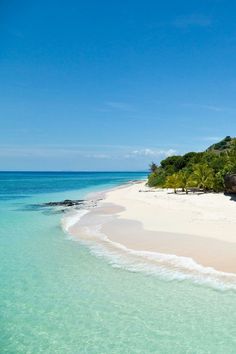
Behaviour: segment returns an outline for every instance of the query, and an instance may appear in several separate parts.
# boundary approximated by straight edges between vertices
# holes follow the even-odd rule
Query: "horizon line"
[[[73,173],[88,173],[86,172],[95,173],[108,173],[112,172],[117,173],[125,172],[129,173],[133,173],[137,172],[144,173],[148,172],[148,170],[0,170],[0,173],[5,172],[36,172],[34,173],[42,172],[46,172],[51,173],[49,172]]]

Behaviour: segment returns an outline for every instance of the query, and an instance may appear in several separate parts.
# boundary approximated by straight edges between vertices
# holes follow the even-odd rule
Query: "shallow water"
[[[159,277],[112,267],[106,259],[94,256],[87,247],[70,239],[62,230],[60,223],[62,215],[32,208],[28,205],[68,198],[78,199],[83,198],[87,193],[114,186],[129,180],[143,177],[145,174],[62,173],[40,174],[34,173],[8,174],[0,173],[0,198],[1,294],[0,302],[1,322],[1,352],[6,353],[159,353],[225,353],[236,353],[236,294],[232,291],[219,291],[209,286],[198,285],[186,280],[169,280]]]

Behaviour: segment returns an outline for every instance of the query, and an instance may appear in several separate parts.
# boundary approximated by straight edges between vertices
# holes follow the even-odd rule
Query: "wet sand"
[[[120,244],[131,250],[154,252],[174,255],[191,258],[198,263],[204,266],[211,267],[224,272],[236,273],[236,203],[227,196],[221,194],[183,195],[185,194],[175,195],[172,191],[162,190],[154,190],[146,187],[144,183],[137,183],[108,191],[104,196],[98,207],[93,209],[81,219],[79,223],[74,225],[70,230],[74,235],[83,234],[85,239],[89,238],[95,240],[97,236],[84,231],[84,227],[100,225],[100,234],[106,235],[110,241]]]

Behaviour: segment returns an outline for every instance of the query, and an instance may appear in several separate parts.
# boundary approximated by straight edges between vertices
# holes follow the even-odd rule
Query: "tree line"
[[[152,187],[173,188],[175,192],[179,189],[188,193],[189,190],[195,189],[199,189],[206,192],[209,191],[220,192],[225,190],[224,180],[226,175],[236,173],[236,138],[232,138],[228,136],[218,143],[213,145],[204,152],[190,152],[182,156],[170,156],[160,162],[160,166],[152,162],[150,166],[150,174],[148,178],[148,185]]]

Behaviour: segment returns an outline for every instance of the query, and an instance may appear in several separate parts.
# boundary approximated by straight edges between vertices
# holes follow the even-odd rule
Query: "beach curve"
[[[68,227],[66,231],[75,239],[88,245],[92,253],[106,258],[113,266],[127,269],[133,271],[140,271],[150,274],[156,274],[170,280],[174,279],[179,280],[189,279],[197,283],[206,284],[222,289],[236,289],[236,238],[233,230],[236,225],[234,216],[235,204],[224,195],[208,194],[199,196],[195,195],[174,195],[171,191],[151,189],[145,186],[145,182],[141,181],[107,191],[96,208],[91,209],[84,214],[79,216],[77,221]],[[211,213],[217,216],[217,231],[214,235],[215,225],[210,217]],[[218,212],[224,200],[222,212]],[[193,227],[189,231],[189,222]],[[163,231],[164,220],[166,225]],[[172,232],[174,227],[177,232]]]

